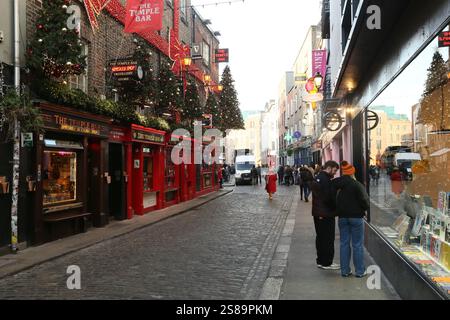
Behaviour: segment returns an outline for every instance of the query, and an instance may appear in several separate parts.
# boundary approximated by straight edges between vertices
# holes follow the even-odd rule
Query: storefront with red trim
[[[158,130],[135,125],[131,126],[132,158],[132,197],[133,207],[135,214],[141,215],[164,207],[165,199],[165,185],[167,168],[165,168],[165,132]]]

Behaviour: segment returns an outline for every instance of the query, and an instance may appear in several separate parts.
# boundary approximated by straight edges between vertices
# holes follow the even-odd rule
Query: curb
[[[161,222],[175,217],[200,207],[206,204],[233,192],[235,190],[226,190],[222,189],[221,191],[210,195],[211,197],[203,201],[199,201],[200,203],[190,206],[188,206],[172,214],[160,218],[160,219],[128,229],[112,236],[94,240],[89,243],[83,244],[63,252],[54,255],[50,257],[18,268],[14,270],[2,273],[0,266],[0,280],[7,277],[11,276],[30,269],[37,266],[57,259],[70,254],[90,247],[108,240],[112,240],[131,233]],[[153,211],[152,214],[159,213],[169,208],[167,208],[156,211]],[[0,258],[10,257],[14,259],[15,254],[11,254]],[[39,246],[35,247],[29,247],[32,248],[39,248]],[[121,220],[116,223],[122,222]],[[124,221],[130,221],[129,219]],[[184,203],[188,204],[189,202]],[[47,243],[51,244],[52,242]]]
[[[287,267],[292,239],[292,235],[295,227],[296,219],[296,212],[300,198],[298,194],[296,193],[293,198],[288,211],[289,211],[284,224],[283,230],[277,242],[275,251],[272,258],[271,268],[265,281],[258,300],[279,300],[281,296],[284,282],[284,277],[287,271]]]

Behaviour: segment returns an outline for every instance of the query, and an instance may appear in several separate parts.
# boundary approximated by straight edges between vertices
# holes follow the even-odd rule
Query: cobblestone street
[[[239,186],[234,192],[183,214],[117,238],[109,240],[55,260],[47,262],[15,275],[0,280],[0,299],[99,299],[258,299],[271,265],[272,258],[297,188],[280,188],[273,202],[269,202],[263,187]],[[78,265],[81,269],[81,290],[68,290],[66,286],[67,277],[66,270],[69,265]]]

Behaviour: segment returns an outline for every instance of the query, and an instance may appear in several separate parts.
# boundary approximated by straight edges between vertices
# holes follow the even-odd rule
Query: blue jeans
[[[364,257],[364,218],[339,218],[340,242],[340,254],[341,274],[346,275],[351,272],[350,265],[350,261],[353,248],[353,261],[356,275],[361,275],[365,272]]]

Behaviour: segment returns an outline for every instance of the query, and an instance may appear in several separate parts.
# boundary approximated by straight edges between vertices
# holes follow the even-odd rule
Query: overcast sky
[[[232,74],[236,82],[236,88],[238,92],[242,110],[262,110],[268,100],[277,98],[278,86],[284,72],[291,69],[309,26],[317,24],[320,20],[320,0],[245,0],[244,4],[240,2],[215,6],[196,7],[204,19],[210,19],[212,23],[211,28],[216,31],[220,31],[222,35],[220,39],[221,47],[230,49],[230,66]],[[192,5],[205,4],[223,2],[223,0],[191,0]],[[222,71],[224,66],[220,66]]]

